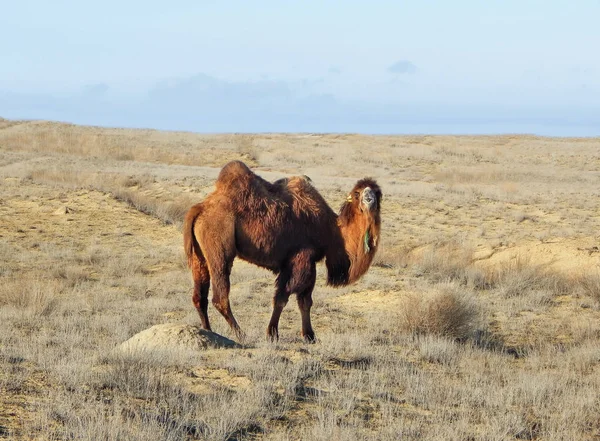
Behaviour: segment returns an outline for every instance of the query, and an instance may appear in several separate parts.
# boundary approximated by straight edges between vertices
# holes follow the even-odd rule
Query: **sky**
[[[3,4],[0,19],[0,116],[6,118],[47,119],[97,125],[217,132],[487,133],[531,133],[554,136],[600,136],[600,0],[554,0],[352,1],[276,1],[104,0],[100,2],[22,0]]]

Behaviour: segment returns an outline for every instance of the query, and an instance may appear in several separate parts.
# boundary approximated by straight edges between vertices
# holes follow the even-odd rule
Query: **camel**
[[[275,340],[279,338],[278,324],[280,316],[291,294],[296,294],[302,321],[301,334],[308,343],[316,341],[310,318],[313,290],[316,278],[316,263],[324,259],[327,270],[327,284],[336,287],[350,284],[358,280],[368,269],[378,248],[380,231],[380,211],[382,192],[374,179],[366,178],[358,181],[336,215],[306,176],[284,178],[272,183],[255,174],[242,161],[232,161],[223,167],[216,182],[215,190],[201,202],[191,207],[185,217],[183,229],[185,251],[194,283],[192,301],[199,314],[202,328],[211,330],[208,314],[208,295],[211,279],[213,286],[212,303],[225,319],[238,338],[243,339],[244,335],[233,315],[229,300],[231,270],[235,256],[276,273],[272,315],[267,330],[268,339]]]

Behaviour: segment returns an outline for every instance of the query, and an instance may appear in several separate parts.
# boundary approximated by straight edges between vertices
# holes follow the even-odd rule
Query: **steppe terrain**
[[[600,140],[525,136],[379,136],[311,134],[213,135],[87,127],[40,121],[0,121],[0,439],[195,440],[600,440]],[[308,175],[333,208],[338,209],[357,178],[376,177],[383,191],[381,248],[372,268],[358,283],[337,290],[326,286],[322,264],[314,294],[313,323],[319,341],[311,346],[300,339],[300,315],[293,300],[283,312],[279,343],[267,343],[265,333],[271,307],[274,275],[238,260],[232,274],[232,308],[247,336],[242,346],[198,348],[159,338],[144,350],[120,345],[137,334],[161,323],[189,330],[200,322],[191,302],[191,278],[184,259],[180,227],[184,211],[211,191],[220,167],[232,159],[241,159],[267,180],[298,174]],[[209,311],[215,332],[234,339],[223,319],[211,305]]]

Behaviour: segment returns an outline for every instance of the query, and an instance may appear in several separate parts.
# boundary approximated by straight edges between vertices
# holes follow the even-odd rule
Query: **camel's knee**
[[[273,298],[272,304],[274,308],[278,308],[283,309],[287,304],[289,299],[289,295],[283,294],[276,294]]]
[[[312,296],[311,295],[303,294],[299,293],[298,295],[297,293],[297,299],[298,307],[302,310],[307,311],[305,310],[310,310],[313,304]]]

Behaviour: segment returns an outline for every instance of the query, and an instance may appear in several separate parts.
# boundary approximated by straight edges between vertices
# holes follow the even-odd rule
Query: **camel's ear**
[[[348,202],[352,202],[353,198],[352,200],[352,194],[349,194],[346,200]]]

